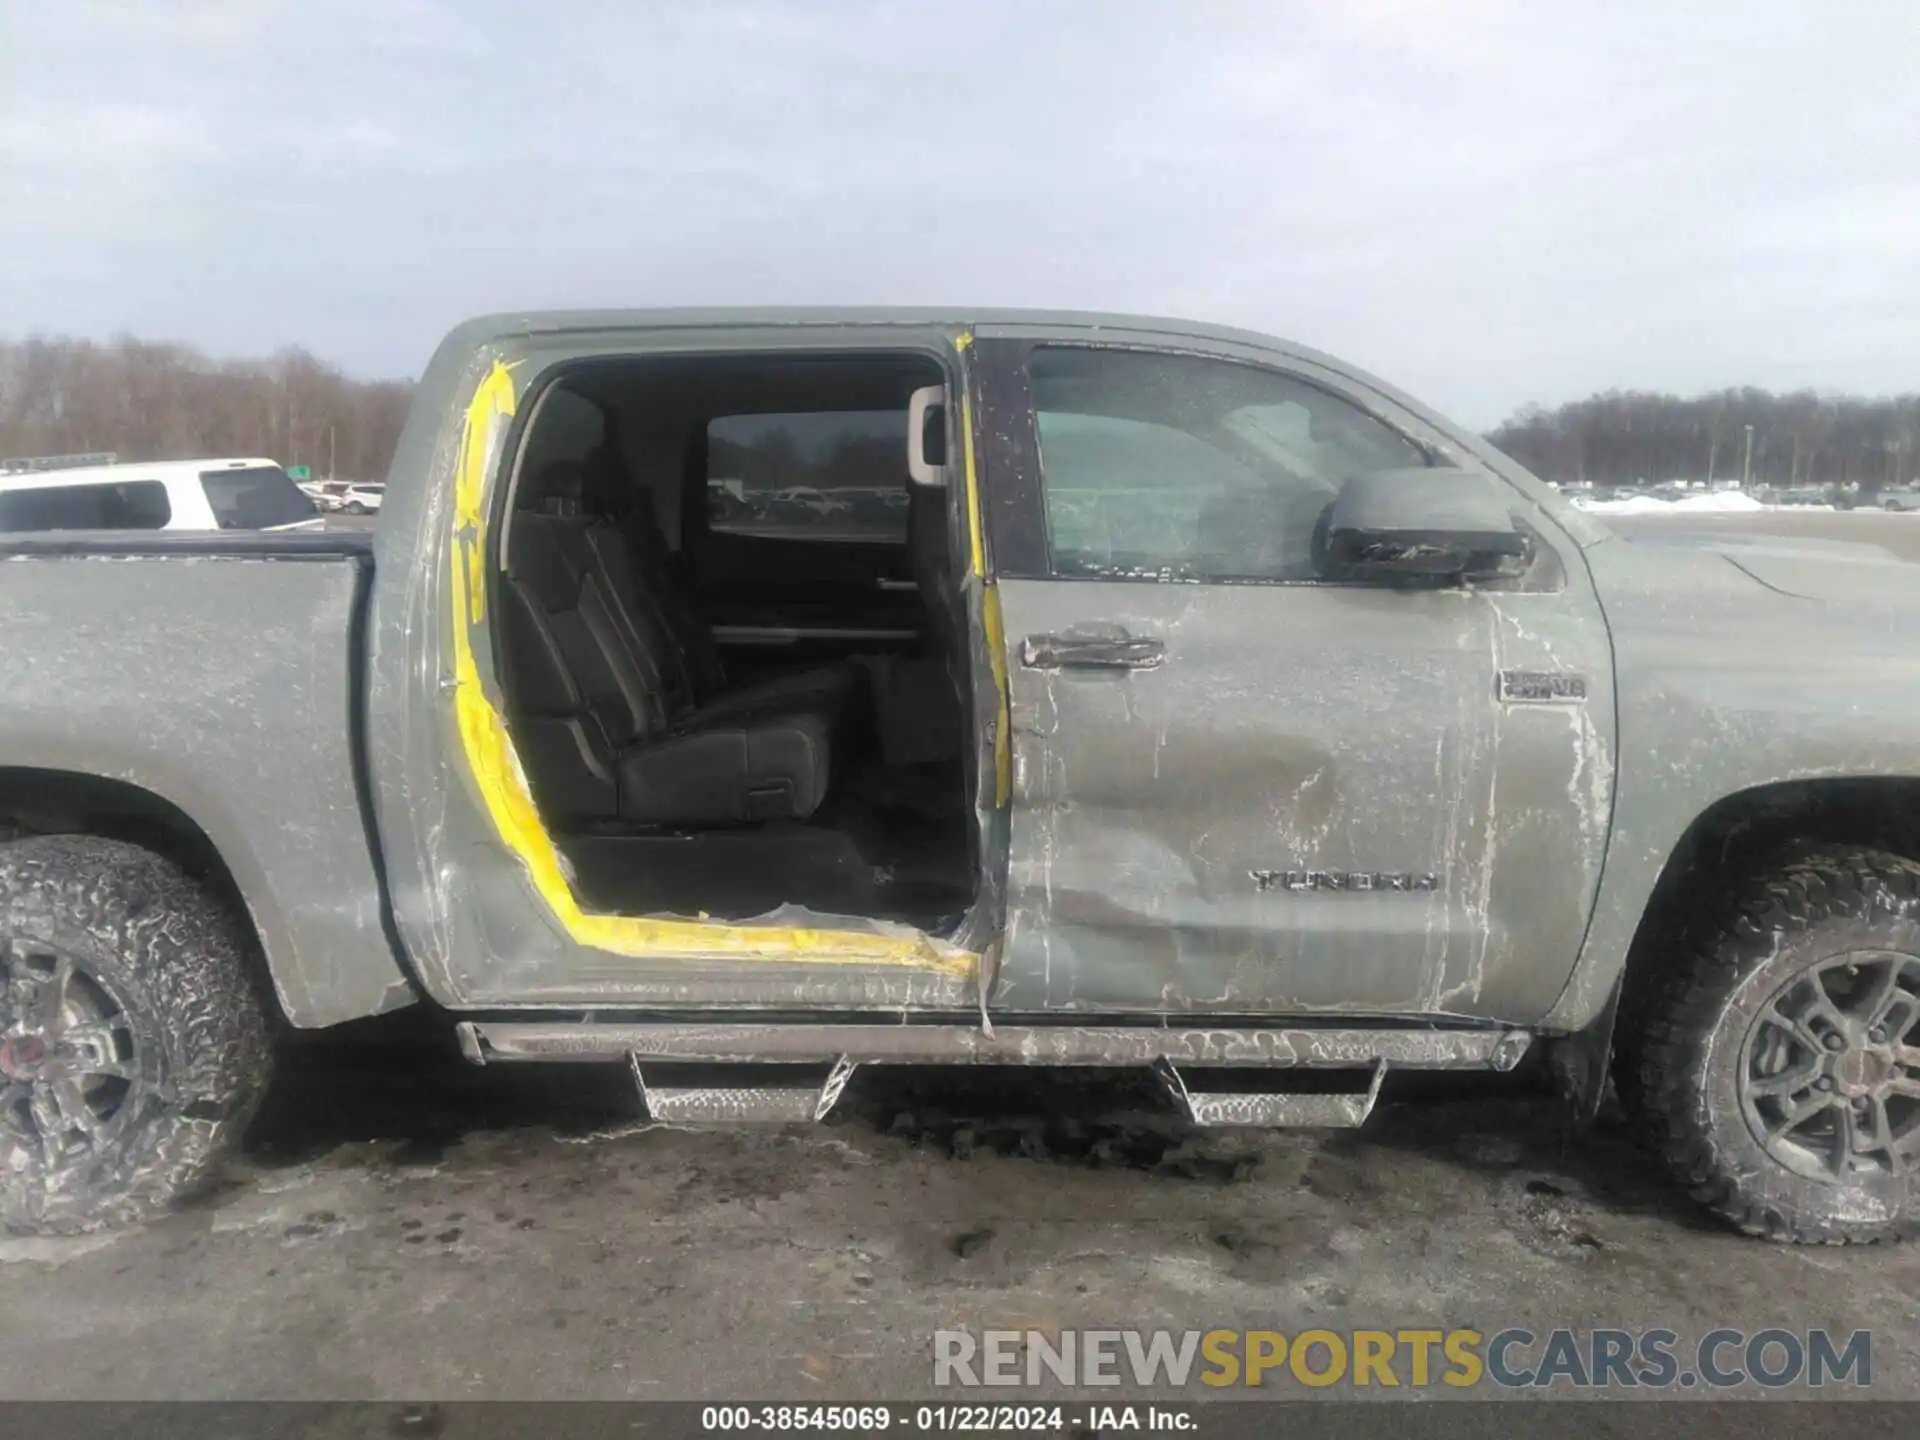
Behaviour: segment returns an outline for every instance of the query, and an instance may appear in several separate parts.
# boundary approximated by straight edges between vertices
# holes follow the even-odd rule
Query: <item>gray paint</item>
[[[284,560],[188,553],[115,556],[8,555],[0,567],[0,763],[108,777],[151,792],[178,807],[206,833],[231,871],[257,929],[282,1006],[294,1025],[320,1026],[405,1005],[415,996],[388,944],[355,774],[352,645],[359,562],[345,557]]]
[[[1001,584],[1010,641],[1096,619],[1165,641],[1165,664],[1133,672],[1013,669],[1014,803],[1007,945],[994,1002],[1010,1010],[1452,1015],[1528,1022],[1546,1011],[1567,978],[1584,932],[1605,846],[1613,745],[1608,650],[1589,591],[1512,595],[1313,586],[1213,586],[1021,581]],[[1587,676],[1589,701],[1569,707],[1501,705],[1495,690],[1500,670],[1565,669]],[[1439,877],[1436,890],[1292,890],[1261,882],[1273,871],[1411,872]]]
[[[1694,819],[1722,798],[1781,781],[1863,776],[1920,777],[1920,728],[1913,723],[1920,678],[1913,617],[1920,612],[1920,570],[1873,547],[1754,541],[1647,544],[1617,540],[1587,551],[1615,646],[1621,750],[1629,758],[1619,777],[1614,828],[1595,915],[1574,976],[1542,1024],[1551,1028],[1576,1027],[1598,1014],[1618,974],[1660,872]]]

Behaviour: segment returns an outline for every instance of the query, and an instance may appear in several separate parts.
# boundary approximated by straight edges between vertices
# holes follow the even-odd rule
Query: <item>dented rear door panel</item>
[[[999,1009],[1232,1014],[1326,1013],[1444,1015],[1526,1022],[1547,1012],[1571,972],[1592,908],[1607,837],[1615,744],[1610,642],[1578,547],[1519,490],[1514,504],[1542,541],[1533,571],[1502,589],[1401,590],[1309,583],[1166,584],[1150,579],[1067,579],[1036,572],[1031,543],[1000,545],[1018,573],[999,575],[1010,676],[1014,775],[1006,944],[994,1000]],[[1007,493],[1036,493],[1033,446],[1003,432],[988,436],[990,506],[1002,531],[1022,519]],[[982,330],[985,383],[1022,389],[1004,344]],[[1292,369],[1295,362],[1234,347],[1230,357]],[[1012,408],[1002,395],[986,412],[1004,419]],[[1419,420],[1393,416],[1432,445]],[[1376,392],[1364,398],[1377,414],[1390,403]],[[1316,368],[1315,384],[1349,383]]]

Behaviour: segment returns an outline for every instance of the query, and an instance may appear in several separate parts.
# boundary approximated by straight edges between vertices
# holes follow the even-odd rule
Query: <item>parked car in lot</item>
[[[348,484],[340,493],[336,507],[347,514],[359,516],[379,512],[383,502],[385,485],[377,483]]]
[[[315,503],[270,459],[195,459],[147,464],[131,463],[0,476],[0,533],[69,530],[278,530],[312,528],[321,522]]]
[[[0,1216],[14,1228],[72,1231],[142,1216],[204,1183],[251,1113],[270,1069],[269,1005],[294,1026],[327,1026],[430,999],[474,1062],[603,1061],[627,1067],[657,1119],[818,1121],[861,1065],[1147,1066],[1193,1124],[1359,1125],[1391,1070],[1512,1070],[1533,1054],[1587,1119],[1611,1080],[1633,1125],[1688,1193],[1741,1230],[1791,1241],[1875,1241],[1914,1229],[1920,1147],[1920,651],[1920,572],[1874,548],[1688,536],[1628,543],[1462,427],[1333,358],[1250,333],[1132,317],[895,311],[514,314],[457,329],[426,370],[392,470],[394,509],[369,533],[0,537],[0,927]],[[749,529],[726,523],[727,475],[707,473],[716,426],[765,416],[805,418],[809,488],[871,485],[823,460],[888,417],[906,503],[859,537],[806,508]]]
[[[1920,484],[1882,489],[1878,495],[1878,502],[1883,509],[1894,512],[1920,511]]]
[[[301,490],[314,500],[320,511],[329,513],[340,510],[350,482],[338,480],[312,480],[299,483]]]

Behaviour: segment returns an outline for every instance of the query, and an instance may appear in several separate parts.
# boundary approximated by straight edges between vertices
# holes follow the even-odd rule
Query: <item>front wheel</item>
[[[78,1233],[141,1220],[207,1183],[253,1113],[270,1072],[269,1022],[245,958],[243,933],[229,909],[171,862],[140,847],[92,836],[51,836],[0,844],[0,1223],[10,1230],[52,1234]]]
[[[349,502],[344,508],[347,514],[355,516],[362,516],[367,513],[365,508],[361,503],[357,502]]]
[[[1638,1074],[1621,1091],[1632,1096],[1653,1145],[1679,1185],[1746,1233],[1799,1243],[1860,1243],[1908,1237],[1920,1228],[1920,984],[1920,866],[1888,852],[1822,847],[1803,852],[1746,887],[1667,973],[1644,1012],[1643,1030],[1629,1050]]]

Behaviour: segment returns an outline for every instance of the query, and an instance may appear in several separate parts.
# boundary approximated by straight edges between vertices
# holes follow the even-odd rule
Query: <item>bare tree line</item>
[[[15,342],[0,340],[0,459],[113,451],[124,461],[258,455],[351,480],[384,479],[411,399],[412,381],[357,381],[296,347],[262,360],[215,360],[189,347],[121,338],[105,344],[66,338],[33,338]]]
[[[384,477],[412,398],[412,381],[358,381],[296,347],[265,359],[215,360],[189,347],[123,338],[104,344],[66,337],[0,341],[0,458],[111,451],[128,460],[157,460],[212,455],[263,455],[345,479],[366,480]],[[1611,391],[1555,407],[1527,406],[1489,434],[1491,441],[1544,477],[1564,483],[1627,484],[1678,479],[1736,480],[1747,474],[1750,427],[1752,483],[1779,486],[1858,483],[1866,491],[1915,480],[1920,462],[1920,395],[1874,398],[1823,396],[1810,391],[1777,394],[1749,387],[1688,398],[1655,392]]]
[[[1612,391],[1552,408],[1527,406],[1487,436],[1491,441],[1544,478],[1560,482],[1611,485],[1686,480],[1738,481],[1746,474],[1750,430],[1752,483],[1781,487],[1857,483],[1865,492],[1912,481],[1916,473],[1916,439],[1920,439],[1920,395],[1870,398],[1819,395],[1810,391],[1777,394],[1749,387],[1688,398],[1652,392]]]

